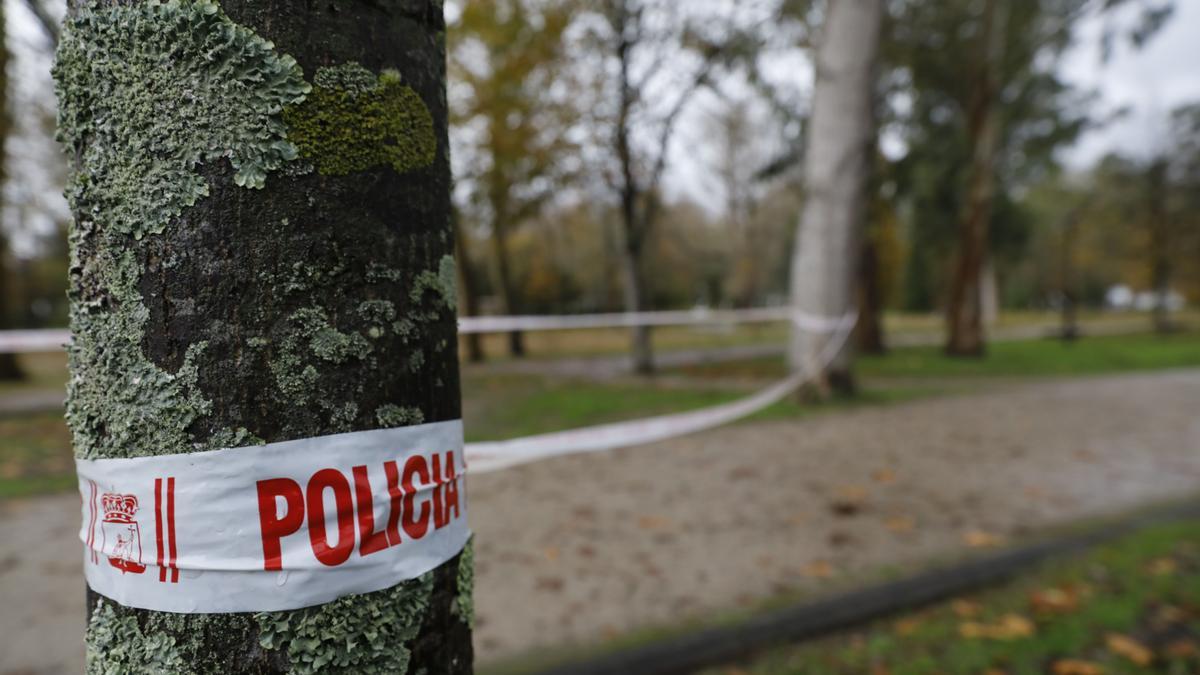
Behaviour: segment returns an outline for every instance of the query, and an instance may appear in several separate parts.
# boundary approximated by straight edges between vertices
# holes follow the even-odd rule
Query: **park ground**
[[[855,631],[799,646],[781,648],[740,663],[712,670],[706,675],[926,675],[930,673],[978,673],[984,675],[1015,675],[1192,674],[1200,672],[1200,522],[1156,526],[1091,552],[1039,568],[1002,587],[888,619]]]
[[[1200,487],[1200,336],[1186,332],[1168,336],[1134,335],[1092,337],[1070,344],[1044,339],[995,343],[984,361],[951,361],[929,346],[906,347],[860,362],[861,397],[814,406],[785,401],[741,423],[708,433],[610,453],[557,459],[471,480],[472,525],[477,537],[477,656],[484,672],[518,672],[678,631],[744,618],[764,609],[1016,543],[1082,521],[1194,495]],[[0,614],[0,672],[77,672],[82,653],[46,647],[82,631],[82,594],[78,589],[77,498],[71,495],[71,461],[60,409],[0,413],[0,603],[35,610]],[[464,409],[470,439],[501,438],[692,408],[735,399],[783,374],[782,359],[767,353],[735,361],[681,363],[648,382],[619,374],[601,378],[556,375],[557,363],[609,358],[621,345],[619,333],[584,339],[580,351],[535,344],[542,375],[504,361],[464,369]],[[659,336],[666,351],[768,344],[782,336],[776,328],[722,333],[675,331]],[[61,355],[46,355],[26,360],[35,378],[21,388],[0,391],[0,401],[50,399],[63,381]],[[897,668],[920,649],[916,645],[879,657],[884,668]],[[743,667],[790,673],[786,654]],[[1185,555],[1176,561],[1181,585],[1195,573]],[[999,651],[1017,643],[981,641]],[[1097,656],[1081,647],[1077,655],[1086,661]]]

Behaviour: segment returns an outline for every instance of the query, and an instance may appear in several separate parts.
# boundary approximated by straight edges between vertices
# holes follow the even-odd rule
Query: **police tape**
[[[564,315],[469,316],[459,318],[459,332],[463,334],[526,331],[575,330],[583,329],[715,325],[799,321],[812,330],[832,330],[839,319],[813,315],[788,307],[762,307],[730,310],[703,308],[684,310]]]
[[[801,319],[807,326],[817,330],[827,329],[829,318],[805,315],[787,307],[765,307],[733,310],[717,310],[701,308],[691,310],[565,315],[527,315],[459,317],[458,324],[459,334],[480,334],[519,331],[545,331],[608,328],[721,325],[777,322]],[[55,351],[62,349],[72,341],[70,331],[61,329],[0,330],[0,353],[25,353]]]
[[[815,358],[786,378],[754,394],[732,402],[691,411],[549,433],[509,440],[467,444],[465,452],[472,476],[487,473],[558,456],[602,451],[651,443],[721,426],[758,412],[781,400],[818,375],[840,352],[857,321],[857,312],[851,310],[841,317],[819,322],[810,321],[807,315],[793,316],[793,322],[802,329],[831,333]]]
[[[85,545],[85,576],[91,589],[125,606],[176,613],[214,613],[287,610],[324,603],[346,595],[382,590],[423,574],[459,554],[469,537],[461,420],[334,435],[243,448],[139,458],[77,460],[83,520],[80,536]]]

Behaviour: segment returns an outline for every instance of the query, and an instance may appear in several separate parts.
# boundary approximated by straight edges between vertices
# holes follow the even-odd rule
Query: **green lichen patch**
[[[376,409],[376,420],[381,428],[392,428],[420,424],[424,421],[424,415],[419,408],[411,407],[404,407],[393,404],[385,404]]]
[[[386,69],[378,77],[358,64],[348,63],[317,70],[312,93],[301,103],[289,106],[283,111],[289,138],[298,147],[301,158],[313,163],[319,173],[326,175],[344,175],[382,166],[389,166],[399,174],[432,165],[436,155],[437,143],[431,113],[418,94],[402,82],[398,72]]]
[[[452,609],[470,628],[474,629],[474,609],[473,600],[474,578],[473,547],[474,539],[473,536],[467,543],[460,555],[457,570],[457,583],[456,587],[457,593]]]
[[[326,311],[320,308],[311,307],[298,310],[289,317],[287,324],[289,331],[282,340],[270,364],[278,387],[283,394],[299,404],[306,403],[314,392],[320,376],[317,363],[324,362],[339,364],[355,359],[366,359],[373,349],[368,339],[361,334],[340,331],[332,325]]]
[[[285,651],[290,663],[290,672],[298,674],[321,673],[406,673],[412,656],[407,644],[417,637],[428,609],[435,576],[432,571],[416,579],[404,582],[390,589],[369,594],[344,597],[324,605],[290,612],[260,613],[256,617],[261,629],[259,643],[264,649]]]
[[[66,22],[54,69],[59,100],[59,140],[80,155],[80,168],[73,176],[67,191],[79,212],[99,211],[108,227],[138,236],[162,230],[170,220],[209,191],[195,167],[202,162],[229,159],[238,185],[261,188],[268,173],[296,156],[296,149],[288,140],[281,113],[284,106],[300,103],[310,88],[293,58],[276,54],[271,43],[229,20],[212,1],[170,1],[108,7],[83,7]]]
[[[186,671],[186,663],[178,651],[174,638],[162,631],[143,632],[135,615],[118,615],[109,601],[101,599],[92,614],[87,629],[86,672],[90,675],[128,675],[148,673],[164,675]]]
[[[432,292],[438,302],[451,311],[457,311],[457,302],[456,265],[453,256],[447,255],[440,259],[438,269],[434,271],[426,270],[417,275],[410,293],[410,299],[415,303],[422,303],[425,299],[426,293]]]

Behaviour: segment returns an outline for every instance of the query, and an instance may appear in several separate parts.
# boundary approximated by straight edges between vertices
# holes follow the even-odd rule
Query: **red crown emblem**
[[[104,520],[111,522],[133,522],[133,518],[138,508],[138,502],[136,496],[132,495],[110,494],[104,494],[101,499],[104,512]]]

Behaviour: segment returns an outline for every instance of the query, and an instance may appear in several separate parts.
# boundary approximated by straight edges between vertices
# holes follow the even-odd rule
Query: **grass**
[[[20,416],[0,417],[0,498],[18,497],[70,489],[75,485],[73,457],[70,448],[70,437],[60,412],[46,412]]]
[[[1105,675],[1184,674],[1200,672],[1200,522],[1156,526],[1072,559],[1048,563],[1005,586],[875,624],[850,633],[772,651],[753,660],[710,672],[744,675],[847,675],[851,674],[924,675],[932,673],[1007,675]]]

